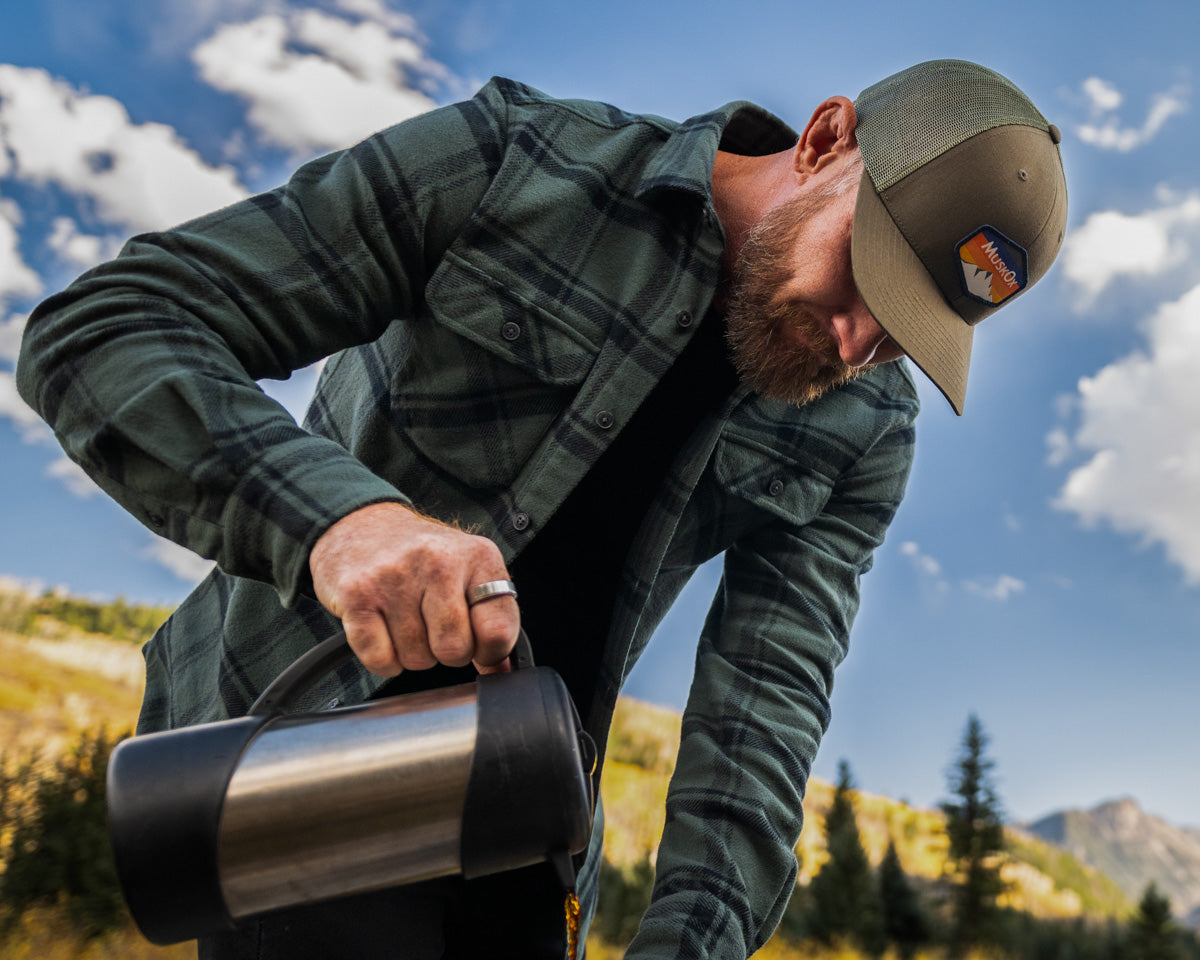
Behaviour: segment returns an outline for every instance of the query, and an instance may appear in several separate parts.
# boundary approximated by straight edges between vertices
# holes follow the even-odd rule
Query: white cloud
[[[0,369],[0,420],[7,419],[25,443],[54,443],[53,432],[35,412],[19,395],[14,373]],[[12,315],[0,324],[0,361],[15,365],[26,320],[26,315]]]
[[[962,581],[962,585],[966,592],[995,601],[1005,601],[1015,594],[1024,591],[1026,587],[1025,582],[1009,575],[1005,574],[992,577],[984,577]],[[937,593],[944,596],[950,590],[950,584],[942,577],[942,566],[937,560],[923,552],[919,544],[913,541],[905,541],[900,546],[900,552],[907,557],[914,567]]]
[[[20,344],[27,318],[25,315],[14,315],[0,323],[0,359],[15,365],[18,356]]]
[[[420,34],[414,17],[388,9],[383,0],[337,0],[337,8],[382,25],[394,32],[415,36]]]
[[[145,556],[156,561],[182,581],[194,584],[203,579],[216,566],[213,562],[203,558],[191,551],[168,540],[156,537],[143,552]]]
[[[1061,427],[1055,427],[1046,434],[1045,441],[1047,448],[1047,464],[1051,466],[1060,466],[1068,460],[1073,451],[1073,445],[1068,431]]]
[[[1026,588],[1026,583],[1018,578],[1005,574],[997,576],[976,578],[963,583],[965,589],[970,593],[991,600],[999,602],[1007,601],[1010,597],[1023,592]]]
[[[924,574],[933,577],[938,577],[941,573],[941,567],[936,559],[922,553],[918,544],[912,541],[906,541],[900,545],[900,552],[909,558],[915,568]]]
[[[145,38],[146,48],[152,56],[165,59],[185,59],[196,43],[209,34],[217,25],[266,13],[275,13],[288,9],[288,0],[187,0],[187,2],[162,3],[157,5]]]
[[[1088,525],[1106,523],[1119,531],[1140,536],[1143,543],[1161,543],[1170,561],[1178,565],[1189,583],[1200,583],[1200,441],[1200,392],[1196,388],[1196,371],[1200,366],[1200,285],[1175,302],[1162,305],[1146,326],[1147,347],[1112,363],[1078,384],[1078,427],[1070,441],[1075,449],[1090,452],[1090,460],[1070,472],[1054,504],[1077,515]]]
[[[1114,113],[1125,99],[1114,86],[1095,76],[1083,81],[1082,89],[1091,106],[1092,120],[1079,126],[1077,132],[1082,141],[1100,149],[1122,152],[1129,152],[1150,142],[1172,116],[1185,112],[1188,105],[1184,88],[1176,88],[1154,95],[1145,118],[1139,126],[1123,126]]]
[[[21,211],[13,201],[0,197],[0,309],[9,299],[39,296],[43,289],[41,279],[24,261],[20,253],[18,229],[22,222]]]
[[[1090,102],[1094,113],[1098,113],[1116,110],[1123,101],[1123,96],[1114,86],[1098,77],[1089,77],[1082,84],[1083,92]]]
[[[0,592],[23,594],[31,598],[39,596],[45,592],[46,588],[45,582],[35,578],[27,579],[14,577],[6,575],[0,575]]]
[[[410,18],[392,14],[370,0],[343,0],[342,7],[373,18],[356,22],[314,10],[262,16],[248,22],[224,25],[192,52],[204,80],[217,89],[236,95],[248,104],[248,120],[264,139],[302,155],[326,149],[345,147],[382,128],[429,110],[436,104],[426,91],[448,75],[444,67],[426,56],[422,40]]]
[[[48,475],[61,481],[71,493],[82,499],[87,499],[103,493],[101,489],[86,473],[78,464],[64,456],[50,463],[46,470]]]
[[[38,415],[26,404],[17,391],[15,377],[12,373],[0,370],[0,416],[11,420],[23,439],[30,443],[36,440],[52,440],[52,433]]]
[[[82,268],[87,268],[113,258],[119,250],[121,242],[118,238],[92,235],[82,233],[77,223],[71,217],[61,216],[53,219],[51,232],[46,240],[46,244],[63,261]]]
[[[1091,306],[1097,298],[1112,282],[1121,277],[1154,277],[1190,260],[1193,240],[1200,221],[1200,191],[1178,196],[1161,189],[1158,195],[1160,206],[1137,215],[1129,215],[1115,211],[1103,211],[1090,215],[1085,222],[1068,237],[1063,253],[1062,268],[1065,276],[1078,289],[1077,308],[1081,310]]]
[[[934,558],[922,552],[920,545],[913,541],[905,541],[900,546],[900,552],[907,557],[920,576],[923,589],[931,591],[934,597],[942,597],[949,591],[949,583],[941,576],[942,571],[941,564]]]
[[[242,198],[246,193],[232,168],[210,166],[182,141],[172,127],[157,123],[134,124],[122,104],[113,98],[81,92],[43,70],[0,64],[0,150],[7,147],[12,159],[10,175],[34,186],[56,185],[93,203],[97,217],[115,226],[134,231],[163,228]]]

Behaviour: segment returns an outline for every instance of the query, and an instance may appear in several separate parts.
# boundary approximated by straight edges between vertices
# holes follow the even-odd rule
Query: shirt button
[[[527,529],[530,524],[530,518],[526,513],[518,512],[513,515],[511,521],[513,528],[519,532]]]
[[[686,310],[682,310],[677,313],[676,320],[677,327],[681,329],[688,329],[692,324],[694,319],[692,313]]]
[[[784,482],[780,479],[776,478],[771,481],[768,488],[769,495],[773,497],[779,496],[784,491]]]
[[[503,324],[501,330],[501,335],[504,340],[511,342],[516,340],[520,337],[521,331],[520,325],[515,322],[510,321]]]
[[[614,425],[615,421],[614,415],[609,411],[603,410],[596,414],[595,421],[596,425],[604,430],[608,430]]]

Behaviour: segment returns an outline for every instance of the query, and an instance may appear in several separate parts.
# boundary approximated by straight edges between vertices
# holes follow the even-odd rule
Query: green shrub
[[[605,857],[601,862],[599,881],[599,901],[592,929],[609,944],[624,947],[632,940],[636,933],[642,917],[650,903],[654,879],[654,869],[647,856],[631,866],[616,867]]]
[[[74,747],[52,764],[28,764],[24,768],[33,780],[28,798],[19,804],[8,801],[12,785],[6,781],[3,830],[10,836],[0,883],[0,903],[5,909],[7,925],[31,907],[60,904],[85,937],[95,936],[125,923],[125,914],[109,842],[106,820],[105,777],[108,758],[122,736],[112,737],[103,729],[96,734],[83,733]]]

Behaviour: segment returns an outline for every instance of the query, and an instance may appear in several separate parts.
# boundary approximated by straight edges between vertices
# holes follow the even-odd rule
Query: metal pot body
[[[232,928],[236,921],[268,911],[446,875],[481,876],[583,851],[590,835],[595,754],[559,675],[547,667],[479,677],[474,683],[311,714],[256,716],[132,738],[115,749],[108,771],[109,824],[120,882],[132,915],[149,940],[166,944]]]
[[[476,738],[477,693],[475,683],[453,688],[394,698],[320,714],[281,718],[271,724],[248,746],[226,789],[218,836],[218,864],[222,894],[231,916],[236,919],[282,907],[461,872],[460,832]]]

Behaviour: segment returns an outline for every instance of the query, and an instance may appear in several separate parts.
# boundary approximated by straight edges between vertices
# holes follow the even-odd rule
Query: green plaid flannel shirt
[[[373,501],[400,500],[489,534],[510,560],[531,540],[678,355],[713,299],[724,238],[710,196],[716,149],[761,155],[793,146],[796,133],[753,104],[737,103],[679,124],[590,102],[557,101],[511,81],[493,80],[470,101],[431,112],[301,168],[285,186],[165,232],[134,237],[116,260],[86,274],[30,316],[18,371],[21,394],[50,421],[64,447],[104,489],[151,528],[220,564],[147,646],[148,684],[141,731],[237,716],[286,663],[337,626],[311,597],[306,560],[315,539],[339,517]],[[828,716],[833,669],[845,654],[860,581],[901,499],[911,461],[917,400],[907,366],[889,363],[800,409],[740,389],[689,438],[644,521],[625,570],[588,726],[602,745],[622,682],[679,590],[699,564],[725,551],[723,578],[701,637],[657,866],[654,900],[627,957],[747,957],[771,935],[792,890],[804,787]],[[256,387],[255,379],[280,377],[329,356],[304,429]],[[362,699],[381,682],[349,662],[311,694],[309,705]],[[581,878],[593,889],[600,851],[596,843]]]

